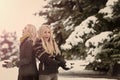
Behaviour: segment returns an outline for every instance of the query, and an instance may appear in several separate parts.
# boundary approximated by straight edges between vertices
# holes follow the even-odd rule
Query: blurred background
[[[37,29],[44,23],[50,24],[54,34],[54,36],[62,52],[62,53],[68,61],[69,62],[75,63],[73,66],[74,67],[73,71],[74,73],[78,71],[81,72],[74,75],[79,75],[83,73],[87,70],[86,74],[94,73],[94,75],[94,76],[98,76],[96,75],[95,74],[100,74],[105,78],[113,78],[118,79],[120,75],[120,0],[33,0],[0,0],[0,60],[1,64],[4,60],[11,60],[19,56],[19,39],[21,36],[22,30],[26,24],[31,24],[35,25]],[[64,71],[61,72],[61,76],[63,72],[66,73]],[[100,78],[98,77],[98,79],[102,79]],[[77,59],[77,63],[74,62],[76,62]],[[68,74],[67,71],[66,74]],[[81,70],[82,67],[82,72]]]

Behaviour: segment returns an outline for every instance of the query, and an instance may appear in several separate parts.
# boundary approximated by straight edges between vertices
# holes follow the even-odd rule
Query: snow
[[[74,26],[73,22],[71,21],[72,17],[70,15],[66,20],[62,21],[64,26],[66,26],[65,29],[66,31],[71,30],[73,30],[73,26]]]
[[[118,2],[118,0],[108,0],[106,4],[106,6],[111,6],[115,4],[115,2]]]
[[[107,14],[103,17],[106,18],[112,18],[113,14],[112,15],[113,11],[112,7],[114,6],[115,2],[118,2],[118,0],[108,0],[106,4],[106,7],[100,10],[99,13],[102,13]]]
[[[5,39],[0,37],[0,42],[5,41],[3,40]],[[1,34],[1,36],[2,36],[2,35]]]
[[[110,36],[109,35],[113,33],[110,31],[105,31],[107,32],[102,32],[99,34],[93,37],[86,41],[85,46],[88,47],[87,54],[86,61],[91,62],[95,61],[95,57],[100,51],[101,53],[102,45],[101,47],[100,43],[104,44],[103,43],[106,39],[107,41],[110,40]],[[92,45],[94,46],[94,48],[89,46]]]
[[[3,48],[9,48],[9,45],[6,43],[5,43],[0,47]]]
[[[88,78],[90,77],[83,77],[85,76],[82,77],[81,75],[81,77],[73,75],[67,76],[68,75],[64,75],[64,74],[68,74],[69,75],[70,73],[75,74],[86,74],[87,73],[92,74],[96,74],[91,71],[84,70],[85,66],[82,66],[88,64],[84,61],[76,60],[70,60],[72,61],[67,61],[68,65],[70,63],[74,63],[73,66],[73,68],[71,70],[67,71],[64,70],[60,68],[59,71],[58,80],[74,80],[72,79],[77,80],[117,80],[115,79],[98,78],[90,78],[92,77]],[[0,73],[1,71],[0,78],[2,80],[17,80],[18,72],[18,68],[17,67],[11,68],[4,68],[2,67],[3,61],[1,61],[0,64]]]
[[[91,63],[95,60],[95,57],[91,55],[87,55],[86,60],[87,61]]]
[[[98,46],[99,43],[104,43],[102,42],[106,39],[109,40],[110,39],[109,35],[113,33],[110,31],[105,31],[107,32],[102,32],[99,34],[93,37],[86,41],[85,45],[87,46],[85,47],[89,47],[89,43],[90,43],[95,46]]]
[[[4,61],[0,62],[0,71],[1,75],[0,73],[0,79],[3,80],[17,80],[18,72],[18,68],[17,67],[13,68],[3,68],[2,66],[3,62]]]
[[[79,42],[83,42],[83,39],[81,37],[85,34],[93,33],[96,31],[92,28],[93,26],[94,28],[94,24],[97,23],[97,18],[95,16],[91,16],[89,17],[80,24],[81,25],[76,26],[75,30],[74,30],[66,40],[66,43],[61,46],[62,49],[70,49],[74,46],[78,44]],[[93,22],[92,27],[91,28],[88,28],[90,22]]]

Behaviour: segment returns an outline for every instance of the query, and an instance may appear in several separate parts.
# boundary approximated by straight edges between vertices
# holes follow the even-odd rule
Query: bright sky
[[[0,0],[0,34],[5,28],[5,30],[10,31],[17,31],[17,34],[20,35],[21,35],[22,30],[25,25],[29,23],[33,24],[38,28],[44,21],[44,19],[37,16],[32,15],[36,12],[38,12],[45,3],[44,0]]]

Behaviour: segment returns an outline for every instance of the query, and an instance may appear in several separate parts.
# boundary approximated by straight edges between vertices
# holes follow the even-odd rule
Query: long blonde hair
[[[24,38],[29,37],[31,40],[32,38],[33,44],[34,45],[37,37],[36,28],[35,26],[31,24],[28,24],[24,27],[26,28],[24,34],[25,35],[22,35],[21,39],[21,43],[23,39],[24,41]]]
[[[52,53],[59,54],[60,54],[60,51],[57,44],[56,43],[55,39],[54,41],[52,30],[50,29],[50,25],[43,25],[39,28],[38,33],[38,38],[42,40],[42,45],[43,47],[46,51],[47,52],[52,55],[54,54]],[[43,35],[46,28],[48,28],[50,31],[50,36],[49,41],[45,41],[43,38]]]

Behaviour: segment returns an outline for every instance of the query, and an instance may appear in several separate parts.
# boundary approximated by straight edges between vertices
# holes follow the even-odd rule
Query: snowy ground
[[[72,69],[68,71],[65,71],[60,68],[59,71],[59,80],[74,80],[72,79],[77,80],[116,80],[118,79],[113,79],[107,78],[102,76],[101,78],[98,73],[92,71],[84,70],[84,66],[81,66],[85,64],[84,63],[83,61],[77,61],[79,60],[75,61],[70,61],[67,63],[76,63],[74,64]],[[3,62],[0,62],[0,80],[17,80],[18,70],[18,68],[14,67],[16,68],[9,68],[11,69],[3,68],[2,66]]]

